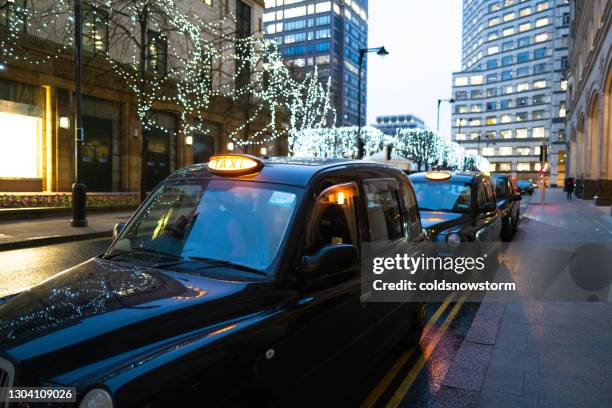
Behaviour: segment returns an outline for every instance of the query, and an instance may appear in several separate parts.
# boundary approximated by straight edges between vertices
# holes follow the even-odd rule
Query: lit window
[[[560,83],[560,89],[564,91],[567,90],[567,80],[562,80]]]
[[[472,106],[471,104],[470,110],[471,112],[478,113],[482,111],[482,106],[479,104],[473,104]]]
[[[39,162],[40,158],[38,153],[40,148],[39,129],[41,129],[41,119],[37,117],[10,113],[0,112],[0,121],[3,130],[0,134],[0,143],[3,147],[0,150],[0,177],[39,178]]]
[[[531,164],[528,162],[520,162],[518,163],[517,164],[517,171],[530,171],[531,168]]]
[[[456,133],[455,136],[455,140],[466,140],[467,136],[465,133]]]
[[[523,32],[528,30],[531,29],[531,24],[529,23],[524,23],[519,25],[518,30],[519,32]]]
[[[487,117],[486,120],[486,125],[493,125],[497,124],[497,117],[491,116],[493,117]]]
[[[512,122],[512,115],[510,114],[503,114],[500,119],[501,123],[508,123]]]
[[[535,110],[537,111],[533,111],[532,116],[534,120],[539,119],[543,119],[545,116],[545,111],[543,110]]]
[[[545,128],[543,127],[536,127],[532,128],[532,137],[535,138],[542,138],[546,137]]]
[[[545,18],[541,18],[536,20],[535,25],[537,27],[541,27],[549,24],[549,20],[546,16]]]
[[[496,17],[488,20],[488,24],[490,27],[499,24],[500,21],[498,17]]]
[[[541,2],[537,4],[536,5],[536,12],[539,12],[545,10],[549,7],[549,5],[547,1],[543,2]]]
[[[548,40],[548,33],[543,33],[536,35],[534,38],[534,42],[538,43],[541,42]]]
[[[479,138],[480,134],[479,132],[471,132],[470,135],[470,139],[473,140],[477,140]]]
[[[456,112],[459,113],[467,113],[468,109],[467,110],[467,105],[457,105],[456,108]]]
[[[481,154],[484,156],[493,156],[495,153],[495,149],[492,147],[483,147],[481,150]]]
[[[499,148],[498,152],[500,156],[507,156],[512,155],[513,151],[513,148],[510,146],[506,146],[502,147],[499,147]]]
[[[481,119],[477,118],[476,119],[472,119],[470,122],[470,125],[473,126],[480,126],[481,124]]]
[[[527,128],[520,128],[516,129],[516,138],[527,138],[528,135]]]
[[[540,171],[541,169],[541,163],[539,162],[535,162],[534,165],[534,170],[536,171]]]
[[[529,90],[529,83],[521,83],[517,84],[517,92],[521,92]]]
[[[499,171],[504,171],[508,172],[511,171],[511,163],[498,163],[498,167]]]
[[[500,133],[501,137],[506,139],[511,138],[512,138],[512,130],[511,130],[507,129],[509,130],[504,130],[500,131]]]
[[[205,4],[212,7],[213,5],[213,0],[202,0],[204,4]],[[269,0],[265,2],[267,3],[272,3],[269,1]],[[269,7],[271,6],[266,6]]]
[[[533,84],[533,88],[535,89],[539,89],[547,87],[545,86],[547,85],[545,80],[538,80],[540,81],[535,81]]]
[[[516,151],[518,156],[519,155],[526,156],[530,155],[531,151],[532,150],[528,147],[517,147]]]
[[[514,27],[510,27],[505,29],[502,31],[502,36],[509,36],[514,34],[515,32]]]
[[[497,46],[492,46],[488,48],[488,55],[495,54],[499,52],[499,47]]]
[[[504,13],[503,20],[505,22],[510,21],[514,19],[515,17],[515,13],[513,12],[505,14]]]
[[[520,9],[519,14],[520,18],[521,17],[527,16],[531,14],[531,8],[529,7],[524,8]]]
[[[455,80],[455,85],[458,86],[464,86],[468,84],[468,78],[466,77],[457,77]]]
[[[104,52],[108,50],[108,15],[103,11],[92,8],[85,8],[83,11],[83,20],[82,45],[85,50],[96,53]]]
[[[498,37],[498,31],[493,31],[488,34],[488,41],[496,40]]]
[[[484,80],[484,79],[483,75],[476,75],[470,77],[470,84],[474,85],[478,85],[483,84]]]
[[[511,85],[509,85],[502,88],[502,93],[505,94],[509,94],[513,93],[513,86]]]

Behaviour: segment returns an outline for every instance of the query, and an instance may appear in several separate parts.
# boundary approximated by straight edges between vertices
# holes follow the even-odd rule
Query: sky
[[[452,73],[461,69],[461,22],[462,0],[369,0],[369,47],[385,46],[390,54],[384,58],[369,53],[368,68],[368,91],[367,110],[368,124],[374,123],[376,115],[397,114],[414,114],[424,120],[427,127],[436,129],[437,100],[451,98]],[[440,130],[442,135],[450,136],[451,112],[449,103],[442,103],[440,117]]]

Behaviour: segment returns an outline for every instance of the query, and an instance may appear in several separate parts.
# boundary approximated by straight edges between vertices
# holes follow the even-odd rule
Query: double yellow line
[[[438,330],[430,341],[423,345],[423,350],[418,359],[407,374],[387,404],[386,408],[396,408],[404,397],[414,382],[435,348],[447,330],[450,324],[454,319],[468,295],[465,292],[456,303]],[[371,408],[384,393],[406,363],[415,352],[416,348],[403,352],[390,369],[371,392],[366,399],[361,405],[361,408]],[[453,292],[447,297],[424,327],[422,338],[425,338],[432,329],[436,322],[444,312],[455,297],[457,293]]]

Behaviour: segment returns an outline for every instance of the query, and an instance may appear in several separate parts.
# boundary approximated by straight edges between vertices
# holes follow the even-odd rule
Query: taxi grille
[[[14,379],[14,368],[12,364],[7,360],[0,357],[0,407],[4,406],[8,408],[8,402],[3,404],[3,401],[6,401],[6,396],[4,395],[6,392],[6,387],[11,387],[13,383]]]

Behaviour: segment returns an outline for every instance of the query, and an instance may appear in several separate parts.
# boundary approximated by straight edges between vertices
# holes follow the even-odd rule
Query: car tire
[[[403,337],[402,341],[402,345],[406,348],[411,348],[416,347],[419,343],[425,326],[427,322],[428,316],[428,310],[427,303],[421,302],[416,304],[414,313],[412,317],[412,323],[409,328],[409,332]]]

